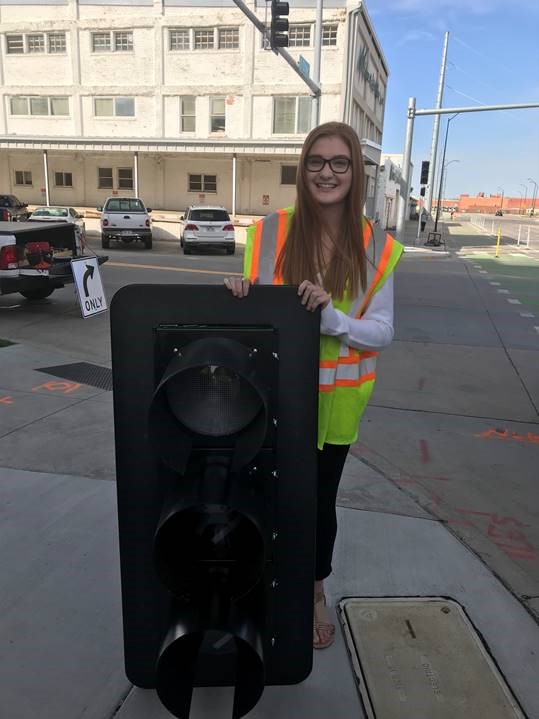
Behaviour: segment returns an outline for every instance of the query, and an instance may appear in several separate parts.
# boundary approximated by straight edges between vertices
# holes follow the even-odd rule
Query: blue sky
[[[449,32],[448,57],[443,102],[444,107],[471,106],[539,102],[539,0],[392,0],[368,0],[365,4],[389,66],[390,74],[385,111],[383,146],[385,152],[403,152],[408,97],[415,96],[417,108],[433,108],[435,104],[445,31]],[[451,120],[445,161],[459,160],[447,166],[446,198],[460,194],[495,193],[503,186],[506,196],[519,197],[526,187],[528,198],[534,185],[526,181],[530,177],[539,182],[539,109],[531,109],[462,114]],[[412,158],[414,165],[413,186],[415,195],[419,185],[419,170],[422,160],[429,159],[432,138],[433,116],[415,118]],[[440,124],[440,147],[437,166],[441,164],[441,147],[445,134],[446,117],[442,116]]]

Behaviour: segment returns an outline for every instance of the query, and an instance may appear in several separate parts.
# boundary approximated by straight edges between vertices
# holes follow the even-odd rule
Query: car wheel
[[[101,244],[103,249],[108,249],[110,246],[110,239],[109,237],[102,234],[101,239]]]
[[[185,244],[183,246],[183,253],[184,255],[188,255],[192,254],[192,250],[191,247],[190,247]]]
[[[145,248],[149,250],[150,249],[152,249],[153,241],[152,243],[152,238],[150,238],[145,240]]]
[[[234,255],[235,251],[235,247],[234,246],[232,247],[227,247],[226,249],[226,253],[229,255]]]
[[[21,291],[21,293],[26,299],[31,300],[38,300],[43,299],[51,295],[55,288],[49,289],[51,288],[39,288],[41,289],[29,290]]]

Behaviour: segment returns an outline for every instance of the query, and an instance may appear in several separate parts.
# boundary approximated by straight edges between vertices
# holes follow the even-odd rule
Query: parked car
[[[152,235],[150,214],[152,210],[146,207],[140,198],[127,198],[111,197],[106,200],[104,205],[96,208],[101,212],[101,243],[103,248],[109,248],[111,239],[120,240],[125,243],[130,243],[136,240],[142,241],[147,249],[152,249]]]
[[[58,222],[66,222],[74,225],[76,234],[78,248],[81,249],[84,245],[86,233],[83,215],[77,212],[74,208],[65,206],[40,206],[35,209],[29,217],[29,221]]]
[[[496,210],[495,215],[496,216],[501,216],[499,217],[503,216],[503,211],[501,210]]]
[[[225,249],[227,254],[233,255],[235,251],[235,231],[228,212],[223,206],[193,205],[188,208],[185,214],[179,218],[183,223],[183,228],[180,232],[180,245],[183,249],[183,254],[191,254],[194,250],[216,248]]]
[[[30,215],[27,203],[22,203],[15,195],[3,194],[0,197],[0,221],[26,221]]]

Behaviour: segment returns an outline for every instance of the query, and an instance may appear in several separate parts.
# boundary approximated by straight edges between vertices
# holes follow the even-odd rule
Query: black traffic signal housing
[[[319,313],[305,312],[293,287],[254,286],[248,297],[238,301],[222,286],[130,285],[117,292],[111,304],[111,321],[116,455],[125,663],[127,676],[136,686],[156,689],[162,702],[173,715],[188,719],[194,686],[235,686],[233,717],[243,717],[257,702],[265,685],[301,682],[311,671],[314,558]]]
[[[428,161],[422,161],[421,169],[420,184],[423,185],[427,185],[428,183],[428,179],[430,162]]]
[[[278,0],[271,0],[271,15],[270,38],[270,45],[272,49],[279,47],[287,47],[289,43],[288,33],[289,25],[288,19],[284,16],[289,16],[289,3]]]

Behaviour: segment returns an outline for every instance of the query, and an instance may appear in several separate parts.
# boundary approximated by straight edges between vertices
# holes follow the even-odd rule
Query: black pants
[[[318,450],[317,504],[316,560],[315,575],[315,580],[322,580],[331,574],[332,569],[331,565],[334,545],[337,533],[336,500],[338,488],[348,451],[350,445],[339,445],[325,444],[323,450]]]

